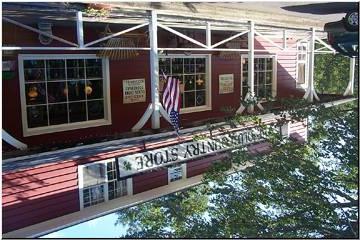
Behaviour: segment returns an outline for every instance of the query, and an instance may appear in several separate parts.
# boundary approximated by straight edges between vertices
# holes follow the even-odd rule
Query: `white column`
[[[250,96],[252,99],[255,95],[254,90],[254,40],[255,36],[254,31],[254,23],[255,22],[251,21],[250,22],[248,37],[248,47],[249,51],[248,62],[248,83],[250,95],[247,96]],[[248,112],[251,113],[254,111],[254,107],[255,106],[251,105],[248,108]]]
[[[310,44],[309,49],[309,62],[308,81],[308,87],[306,92],[304,96],[304,98],[308,100],[309,102],[313,102],[313,98],[315,97],[318,101],[319,99],[316,93],[314,85],[314,67],[315,47],[315,30],[313,27],[311,30]]]
[[[159,98],[159,62],[158,53],[157,30],[157,14],[155,11],[151,11],[151,20],[149,26],[150,48],[150,64],[151,86],[151,98],[153,105],[153,112],[151,121],[152,123],[152,128],[155,129],[159,129],[160,127],[160,116],[159,107],[160,103]]]
[[[353,95],[354,91],[354,85],[355,69],[355,65],[356,59],[354,58],[350,58],[350,69],[349,82],[347,87],[343,95],[346,96]]]
[[[83,29],[83,25],[82,12],[80,11],[78,11],[76,15],[77,19],[76,24],[77,22],[77,39],[79,47],[82,48],[84,47],[84,40]]]
[[[206,44],[209,49],[210,49],[212,45],[211,44],[211,25],[208,21],[206,27]]]

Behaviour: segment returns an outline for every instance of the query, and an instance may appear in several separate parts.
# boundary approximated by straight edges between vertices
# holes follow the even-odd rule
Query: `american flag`
[[[170,119],[175,130],[178,135],[179,133],[179,114],[181,102],[180,84],[179,79],[170,76],[166,77],[164,73],[164,77],[167,81],[166,82],[165,90],[164,90],[162,102],[165,109],[169,115]]]

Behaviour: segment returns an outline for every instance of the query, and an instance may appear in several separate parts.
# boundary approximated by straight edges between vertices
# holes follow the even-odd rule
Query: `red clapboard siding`
[[[167,169],[163,169],[157,171],[145,173],[144,174],[133,177],[133,194],[135,194],[149,190],[155,188],[169,184],[168,183],[168,174]]]
[[[44,180],[40,180],[32,182],[29,182],[25,184],[13,186],[12,187],[9,183],[7,184],[11,186],[3,189],[3,197],[6,196],[25,192],[29,192],[30,190],[34,191],[38,191],[38,189],[43,187],[52,186],[58,183],[67,182],[73,180],[77,180],[77,174],[76,172],[74,173],[66,174],[51,178]]]
[[[207,171],[207,170],[211,165],[213,162],[225,159],[227,156],[228,158],[228,154],[225,153],[217,155],[208,157],[201,159],[191,161],[187,162],[186,170],[187,172],[187,178],[189,178],[197,175],[202,174]]]
[[[8,232],[71,213],[80,210],[79,201],[78,190],[77,167],[76,162],[66,161],[68,162],[60,162],[49,164],[45,164],[35,167],[18,171],[7,172],[3,174],[3,194],[2,198],[3,204],[3,231]]]
[[[21,178],[17,178],[7,179],[9,178],[3,176],[3,186],[2,184],[3,189],[27,184],[32,183],[44,182],[46,183],[58,177],[65,176],[71,174],[77,174],[77,169],[72,167],[68,168],[60,169],[56,171],[51,171],[44,173],[36,174],[29,176],[27,174],[23,174]]]

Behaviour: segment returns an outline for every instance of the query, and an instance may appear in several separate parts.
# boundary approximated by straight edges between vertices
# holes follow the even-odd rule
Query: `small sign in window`
[[[172,167],[173,168],[168,168],[169,180],[169,182],[172,182],[182,179],[183,175],[183,172],[181,164],[180,166]]]

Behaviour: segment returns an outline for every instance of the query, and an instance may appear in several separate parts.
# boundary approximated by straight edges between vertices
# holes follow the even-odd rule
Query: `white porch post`
[[[354,91],[354,85],[355,69],[355,58],[350,58],[350,76],[348,85],[343,95],[344,96],[346,96],[353,95]]]
[[[77,11],[76,17],[77,17],[76,21],[77,25],[77,41],[80,48],[83,48],[84,46],[84,41],[83,26],[83,22],[82,13],[81,11]]]
[[[150,49],[150,69],[151,91],[151,102],[146,110],[143,115],[137,123],[133,126],[132,131],[139,131],[145,124],[151,116],[151,125],[152,129],[160,129],[160,115],[162,115],[171,125],[171,121],[167,113],[162,106],[159,99],[159,59],[158,55],[157,32],[157,15],[156,11],[151,11],[151,19],[149,25]]]
[[[254,90],[254,40],[255,36],[254,31],[254,22],[252,21],[250,21],[250,30],[248,34],[248,47],[249,51],[248,64],[248,81],[250,96],[252,99],[255,95]],[[254,105],[251,104],[248,108],[248,112],[251,113],[254,111]]]
[[[149,26],[150,48],[150,64],[151,86],[151,97],[154,109],[153,108],[152,121],[152,129],[156,129],[160,128],[160,116],[159,107],[160,103],[159,98],[159,60],[158,53],[157,30],[157,14],[155,11],[151,11],[151,20]]]
[[[210,22],[207,22],[206,27],[206,42],[207,48],[211,49],[210,48],[212,47],[211,40],[211,26]]]
[[[254,53],[254,42],[255,34],[254,23],[255,22],[251,21],[249,22],[248,43],[248,84],[249,88],[244,100],[251,99],[254,97]],[[242,103],[239,108],[236,112],[237,114],[241,114],[246,108]],[[252,104],[247,107],[247,111],[251,114],[254,110],[254,105]],[[263,110],[260,104],[257,105]]]
[[[314,85],[314,67],[315,47],[315,30],[313,27],[311,30],[310,45],[309,60],[308,83],[308,87],[305,94],[303,98],[307,99],[309,102],[313,102],[313,98],[315,97],[319,102],[319,98],[316,93]]]

